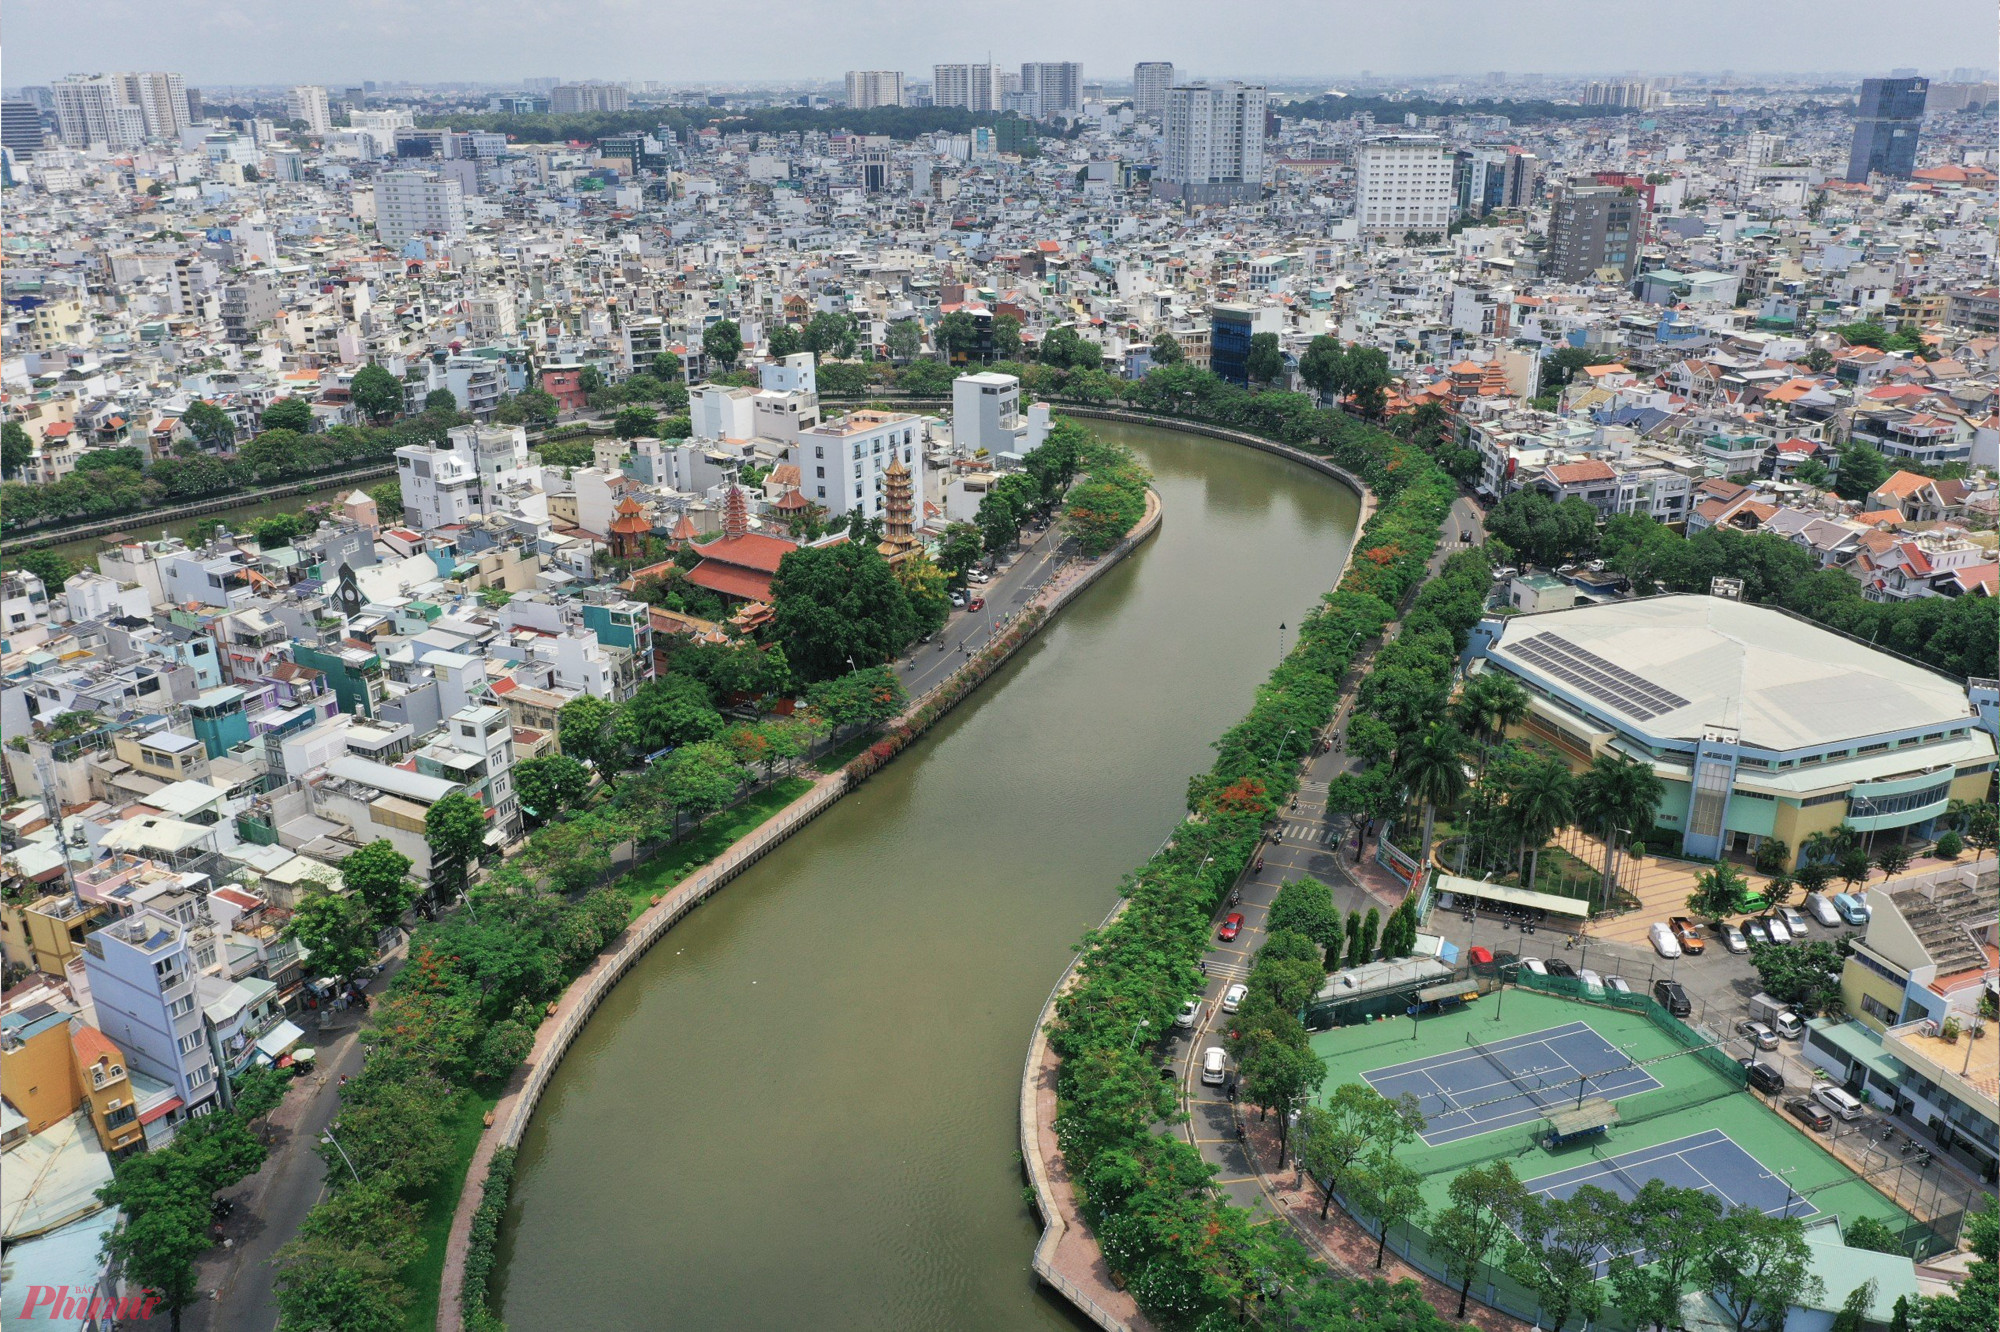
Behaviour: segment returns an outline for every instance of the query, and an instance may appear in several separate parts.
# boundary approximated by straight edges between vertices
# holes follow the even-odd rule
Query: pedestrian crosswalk
[[[1281,840],[1312,845],[1330,846],[1338,844],[1340,831],[1326,824],[1301,821],[1288,821],[1278,826]]]
[[[1211,957],[1206,964],[1206,974],[1212,978],[1219,978],[1228,984],[1248,979],[1248,964],[1215,960]]]

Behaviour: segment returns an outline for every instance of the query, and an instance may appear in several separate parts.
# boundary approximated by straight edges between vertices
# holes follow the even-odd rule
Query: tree
[[[388,839],[376,839],[348,856],[339,866],[344,885],[365,904],[373,924],[379,929],[395,926],[414,900],[416,889],[407,876],[412,860],[398,851]]]
[[[873,543],[851,541],[836,546],[799,548],[784,555],[772,583],[774,635],[783,646],[788,663],[801,681],[826,680],[853,668],[875,666],[891,660],[915,635],[916,621],[907,594]]]
[[[944,315],[933,333],[933,345],[950,357],[969,356],[976,350],[980,339],[979,322],[967,311],[960,310]]]
[[[953,586],[964,587],[966,574],[983,554],[983,539],[977,525],[965,522],[954,522],[947,525],[940,539],[936,559],[937,566],[946,573]]]
[[[1574,1314],[1591,1321],[1603,1307],[1604,1295],[1597,1273],[1600,1249],[1614,1237],[1624,1200],[1603,1188],[1585,1184],[1568,1197],[1535,1196],[1522,1211],[1519,1234],[1524,1243],[1514,1248],[1509,1272],[1536,1295],[1552,1332],[1561,1332]]]
[[[665,793],[674,808],[698,823],[733,800],[745,781],[746,774],[725,746],[712,742],[703,742],[683,746],[665,761]]]
[[[1185,360],[1185,354],[1178,341],[1171,333],[1163,331],[1154,337],[1150,345],[1151,359],[1155,367],[1171,367],[1183,364]]]
[[[324,891],[310,894],[298,903],[283,933],[297,943],[309,956],[310,974],[348,978],[375,959],[376,925],[366,902],[359,897]]]
[[[667,384],[682,384],[685,379],[685,369],[682,359],[673,351],[662,351],[655,354],[651,362],[651,370],[653,377]]]
[[[366,1249],[343,1246],[324,1239],[302,1238],[286,1244],[273,1259],[279,1268],[276,1287],[280,1332],[395,1332],[404,1326],[411,1292],[399,1277],[409,1258],[396,1263]]]
[[[819,312],[812,316],[802,333],[802,346],[821,360],[834,354],[844,358],[852,356],[856,343],[855,322],[847,315],[830,312]]]
[[[780,324],[773,327],[767,336],[767,348],[769,356],[776,361],[805,350],[804,340],[798,330],[789,325]]]
[[[602,881],[612,869],[612,848],[632,835],[624,826],[610,825],[589,814],[570,821],[553,823],[541,828],[532,838],[520,860],[548,878],[550,886],[562,893],[582,892]]]
[[[1577,779],[1574,806],[1579,821],[1595,825],[1606,845],[1606,862],[1600,901],[1608,907],[1612,901],[1611,863],[1625,834],[1642,837],[1652,822],[1652,815],[1664,793],[1664,785],[1651,766],[1608,750],[1596,756],[1589,768]]]
[[[1465,747],[1463,734],[1447,722],[1437,722],[1429,726],[1397,763],[1397,776],[1408,795],[1422,805],[1423,817],[1418,864],[1428,866],[1437,811],[1455,803],[1467,789],[1463,755]]]
[[[1532,890],[1537,880],[1540,850],[1550,836],[1573,819],[1575,783],[1566,764],[1561,759],[1552,756],[1533,760],[1520,772],[1507,796],[1506,810],[1524,852],[1522,885]]]
[[[1908,845],[1899,841],[1883,843],[1875,852],[1874,863],[1882,872],[1885,878],[1892,878],[1901,873],[1908,867],[1912,858],[1912,852]]]
[[[1701,1189],[1672,1186],[1652,1178],[1618,1211],[1609,1276],[1617,1307],[1635,1320],[1660,1328],[1680,1325],[1682,1299],[1692,1281],[1702,1272],[1723,1209],[1718,1197]]]
[[[622,407],[614,418],[613,431],[618,438],[626,440],[653,435],[657,429],[658,415],[655,409],[635,404]]]
[[[1845,1222],[1842,1232],[1842,1240],[1847,1247],[1885,1253],[1900,1254],[1904,1252],[1899,1236],[1892,1227],[1873,1217],[1864,1215],[1855,1217]]]
[[[708,326],[702,334],[702,345],[704,353],[711,362],[725,372],[734,367],[742,352],[742,341],[740,329],[735,321],[724,319]]]
[[[1340,913],[1334,904],[1330,888],[1315,878],[1289,880],[1282,885],[1267,914],[1266,927],[1268,931],[1293,930],[1308,937],[1323,950],[1337,944],[1342,938]]]
[[[432,804],[426,815],[426,839],[432,861],[431,881],[434,889],[441,881],[451,884],[460,891],[464,890],[483,850],[487,823],[484,806],[478,798],[461,790],[447,795]]]
[[[1853,846],[1841,852],[1837,862],[1837,871],[1841,879],[1851,888],[1866,884],[1871,874],[1874,862],[1866,849],[1859,846]]]
[[[1272,1109],[1280,1113],[1279,1131],[1280,1153],[1278,1166],[1282,1169],[1289,1144],[1290,1110],[1300,1097],[1308,1095],[1320,1086],[1326,1075],[1326,1062],[1306,1045],[1273,1040],[1261,1043],[1241,1064],[1241,1074],[1246,1098],[1260,1107],[1260,1119]]]
[[[279,514],[252,524],[252,535],[262,549],[277,550],[289,545],[293,539],[303,533],[305,526],[299,515]]]
[[[1066,368],[1070,366],[1084,344],[1080,336],[1072,326],[1064,324],[1051,329],[1044,337],[1038,349],[1038,357],[1042,364]]]
[[[874,667],[816,682],[807,688],[806,697],[809,710],[833,729],[880,724],[900,714],[907,703],[907,694],[896,671],[888,667]]]
[[[1798,1218],[1773,1217],[1741,1204],[1731,1209],[1716,1225],[1716,1240],[1702,1267],[1705,1284],[1740,1332],[1780,1332],[1791,1306],[1818,1297],[1824,1288],[1819,1278],[1811,1274],[1811,1251]]]
[[[620,746],[613,729],[619,712],[617,705],[593,695],[582,694],[563,706],[558,713],[558,740],[563,752],[608,773],[617,766]]]
[[[1376,1146],[1349,1171],[1345,1187],[1349,1204],[1358,1216],[1373,1218],[1378,1230],[1378,1248],[1374,1264],[1378,1271],[1383,1265],[1388,1236],[1396,1226],[1416,1222],[1428,1210],[1422,1194],[1423,1174],[1394,1157],[1393,1152]]]
[[[1849,938],[1843,935],[1836,940],[1821,939],[1803,943],[1749,945],[1751,961],[1758,974],[1764,992],[1781,1001],[1798,1007],[1811,1014],[1840,1009],[1842,1003],[1839,975],[1852,948]]]
[[[1063,517],[1064,529],[1076,538],[1082,553],[1089,557],[1099,556],[1117,546],[1144,516],[1146,504],[1143,490],[1091,480],[1071,491]]]
[[[911,318],[892,321],[885,331],[885,345],[890,359],[897,364],[906,364],[920,355],[922,344],[922,326],[919,320]]]
[[[918,552],[891,567],[894,575],[906,593],[914,621],[914,631],[918,637],[928,636],[943,626],[951,611],[947,576],[928,556]]]
[[[1531,1198],[1506,1159],[1461,1170],[1448,1184],[1449,1205],[1434,1218],[1432,1237],[1450,1276],[1462,1280],[1456,1318],[1465,1318],[1471,1284],[1491,1257],[1504,1256],[1517,1242],[1511,1236]]]
[[[513,770],[514,784],[523,806],[539,820],[547,821],[584,798],[589,789],[590,773],[576,758],[563,754],[552,754],[518,763]]]
[[[1253,383],[1268,384],[1275,382],[1284,371],[1284,359],[1277,333],[1259,333],[1252,336],[1245,360],[1246,375]]]
[[[1309,1105],[1300,1111],[1300,1161],[1322,1191],[1321,1219],[1326,1220],[1333,1194],[1347,1192],[1352,1172],[1369,1152],[1389,1154],[1420,1131],[1422,1120],[1413,1107],[1397,1105],[1363,1083],[1346,1083],[1335,1088],[1323,1105]]]
[[[1953,828],[1962,834],[1964,840],[1982,853],[2000,841],[2000,807],[1983,799],[1979,800],[1953,800],[1948,807],[1947,818]]]
[[[723,719],[712,704],[708,689],[699,681],[684,675],[669,673],[642,686],[624,708],[617,724],[620,741],[630,751],[641,756],[713,738],[723,729]]]
[[[1712,922],[1743,912],[1749,891],[1748,884],[1743,875],[1726,861],[1716,861],[1711,869],[1699,876],[1695,889],[1686,900],[1687,909],[1698,918]]]
[[[1875,1301],[1878,1285],[1874,1279],[1870,1278],[1849,1292],[1833,1321],[1832,1332],[1862,1332],[1868,1321],[1868,1315]]]
[[[1886,458],[1874,447],[1860,440],[1839,445],[1835,487],[1836,493],[1844,499],[1863,501],[1888,479],[1891,470]]]
[[[1917,1332],[1991,1332],[1996,1307],[2000,1307],[2000,1264],[1996,1264],[1996,1255],[2000,1250],[2000,1217],[1989,1195],[1976,1210],[1966,1212],[1962,1235],[1974,1258],[1967,1265],[1965,1279],[1954,1294],[1925,1298],[1917,1305],[1913,1324]]]
[[[999,314],[991,318],[991,336],[993,356],[997,361],[1016,361],[1021,353],[1021,320],[1013,315]]]
[[[1301,378],[1324,399],[1338,394],[1346,382],[1347,372],[1346,348],[1335,336],[1323,334],[1314,337],[1301,357],[1298,368]]]
[[[180,1332],[182,1311],[199,1299],[195,1261],[212,1246],[207,1236],[208,1208],[205,1201],[185,1201],[172,1205],[156,1205],[136,1215],[127,1216],[105,1242],[105,1251],[119,1262],[125,1285],[144,1291],[169,1313],[174,1332]]]
[[[449,416],[456,416],[460,409],[460,404],[455,394],[448,388],[442,387],[428,392],[425,397],[423,410],[427,413],[438,413]]]
[[[372,362],[358,370],[350,384],[350,395],[355,405],[371,420],[381,422],[400,414],[404,405],[404,392],[402,383],[385,368]]]
[[[310,432],[315,422],[315,418],[310,406],[305,400],[297,397],[287,397],[276,400],[260,414],[259,422],[262,429],[288,429],[302,434]]]
[[[1040,501],[1040,488],[1032,477],[1024,472],[1011,472],[1003,475],[989,487],[974,518],[981,532],[984,549],[989,553],[1004,551],[1013,545],[1018,538],[1021,527]]]
[[[196,400],[182,414],[181,423],[203,447],[212,451],[224,450],[234,443],[236,428],[233,419],[225,412],[205,400]]]

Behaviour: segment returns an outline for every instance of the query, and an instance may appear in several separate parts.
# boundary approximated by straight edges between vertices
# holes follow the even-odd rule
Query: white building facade
[[[1441,239],[1449,229],[1455,197],[1453,155],[1440,138],[1418,135],[1394,135],[1368,140],[1356,149],[1355,217],[1362,237],[1400,238],[1407,232],[1435,232]]]
[[[461,181],[456,178],[424,171],[387,172],[378,179],[376,188],[377,232],[383,244],[398,249],[414,237],[434,234],[450,240],[466,235],[466,219]]]
[[[1169,88],[1166,99],[1163,177],[1155,184],[1155,195],[1189,204],[1214,204],[1260,198],[1267,164],[1264,132],[1268,98],[1266,88],[1230,82],[1214,86],[1192,85]]]
[[[855,411],[799,433],[798,441],[788,452],[788,459],[800,468],[803,496],[824,508],[830,520],[841,520],[858,509],[864,518],[883,518],[883,476],[892,461],[901,461],[911,474],[915,523],[923,522],[922,422],[915,414],[867,411]]]

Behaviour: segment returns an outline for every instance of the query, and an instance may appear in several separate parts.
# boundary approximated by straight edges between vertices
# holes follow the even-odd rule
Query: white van
[[[1201,1080],[1204,1084],[1218,1086],[1224,1084],[1226,1073],[1226,1050],[1219,1046],[1211,1046],[1206,1051],[1203,1058]]]
[[[1812,1095],[1820,1104],[1843,1120],[1851,1121],[1861,1117],[1863,1108],[1860,1102],[1843,1089],[1830,1083],[1814,1084]]]

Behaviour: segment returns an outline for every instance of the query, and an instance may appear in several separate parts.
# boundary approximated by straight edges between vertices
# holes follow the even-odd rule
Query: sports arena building
[[[1844,822],[1863,832],[1927,839],[1952,799],[1984,799],[1993,776],[1995,739],[1963,683],[1778,610],[1710,596],[1673,595],[1482,620],[1468,648],[1469,668],[1499,670],[1517,679],[1531,695],[1531,712],[1520,732],[1556,747],[1578,770],[1608,750],[1650,763],[1666,785],[1654,826],[1682,833],[1685,855],[1702,859],[1755,852],[1765,838],[1782,838],[1795,854],[1809,836]]]

